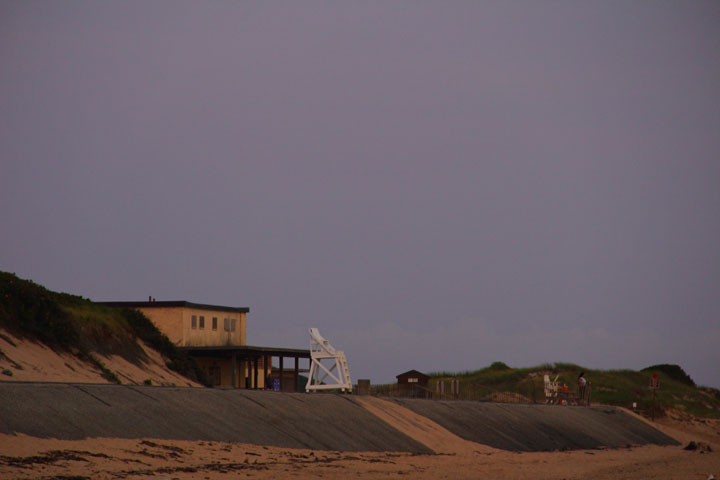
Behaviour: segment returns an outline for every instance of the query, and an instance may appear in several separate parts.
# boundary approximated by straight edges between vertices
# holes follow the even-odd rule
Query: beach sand
[[[430,421],[396,405],[373,398],[364,398],[363,402],[369,410],[403,432],[430,447],[437,453],[425,455],[393,452],[343,452],[280,448],[239,443],[178,441],[151,439],[94,438],[81,440],[40,439],[23,435],[0,435],[0,479],[199,479],[212,480],[246,478],[268,479],[275,478],[376,479],[380,478],[449,479],[667,479],[707,479],[710,474],[720,477],[720,421],[690,418],[681,414],[672,415],[652,424],[682,442],[682,446],[628,446],[623,448],[550,452],[518,453],[500,450],[463,440]],[[701,446],[692,452],[683,448],[692,441]]]

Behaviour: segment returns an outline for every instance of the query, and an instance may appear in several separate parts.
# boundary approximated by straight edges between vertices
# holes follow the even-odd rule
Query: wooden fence
[[[370,386],[370,393],[374,395],[399,398],[414,398],[438,400],[457,400],[485,402],[538,404],[549,403],[553,404],[586,405],[590,404],[590,387],[585,391],[586,399],[579,399],[576,391],[559,391],[557,395],[547,398],[545,392],[544,383],[529,379],[517,383],[495,384],[446,380],[432,380],[427,388],[416,384],[404,385],[392,384],[374,385]]]

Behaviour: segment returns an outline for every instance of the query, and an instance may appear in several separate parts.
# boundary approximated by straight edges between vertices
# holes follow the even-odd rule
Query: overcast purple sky
[[[521,1],[193,2],[189,1],[53,2],[4,0],[0,5],[0,268],[55,289],[99,300],[176,300],[249,307],[248,340],[252,345],[307,347],[311,325],[347,353],[352,377],[387,383],[410,368],[426,371],[477,369],[499,360],[518,367],[565,360],[592,368],[641,368],[658,363],[679,363],[699,383],[720,387],[720,2],[715,1]]]

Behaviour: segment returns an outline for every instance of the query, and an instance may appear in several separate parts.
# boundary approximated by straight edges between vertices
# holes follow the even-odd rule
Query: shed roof
[[[247,307],[234,307],[195,303],[182,300],[183,301],[155,301],[151,302],[145,301],[111,301],[95,302],[99,304],[112,307],[131,308],[153,308],[176,307],[183,307],[207,310],[241,313],[248,313],[250,309]]]
[[[396,376],[396,378],[405,377],[403,376],[411,375],[415,375],[423,377],[429,380],[430,376],[418,371],[413,369],[413,370],[408,371],[400,374]]]

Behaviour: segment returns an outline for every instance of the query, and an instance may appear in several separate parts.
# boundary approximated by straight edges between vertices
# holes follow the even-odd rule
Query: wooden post
[[[284,377],[283,373],[284,363],[284,358],[281,354],[279,357],[279,378],[280,392],[284,391]]]
[[[659,383],[658,374],[654,373],[650,380],[650,388],[652,391],[652,402],[651,409],[652,421],[655,421],[656,399],[656,391],[659,387]]]
[[[239,376],[238,381],[238,387],[243,389],[247,387],[246,380],[246,362],[244,358],[238,360],[238,372]]]
[[[295,363],[294,364],[294,382],[293,391],[298,392],[299,390],[298,384],[299,378],[299,357],[295,355],[294,359]]]
[[[233,352],[232,357],[232,386],[233,388],[237,388],[237,376],[238,378],[237,369],[237,352]]]
[[[267,355],[264,356],[263,369],[263,374],[264,388],[267,389],[268,387],[268,376],[271,370],[271,357]]]
[[[654,388],[652,388],[652,405],[651,410],[652,420],[654,423],[655,419],[655,407],[656,393],[656,389]]]
[[[534,404],[537,403],[536,398],[536,388],[535,383],[533,380],[531,384],[532,386],[532,400]]]
[[[257,389],[258,387],[258,377],[259,357],[255,356],[253,360],[253,389]]]

